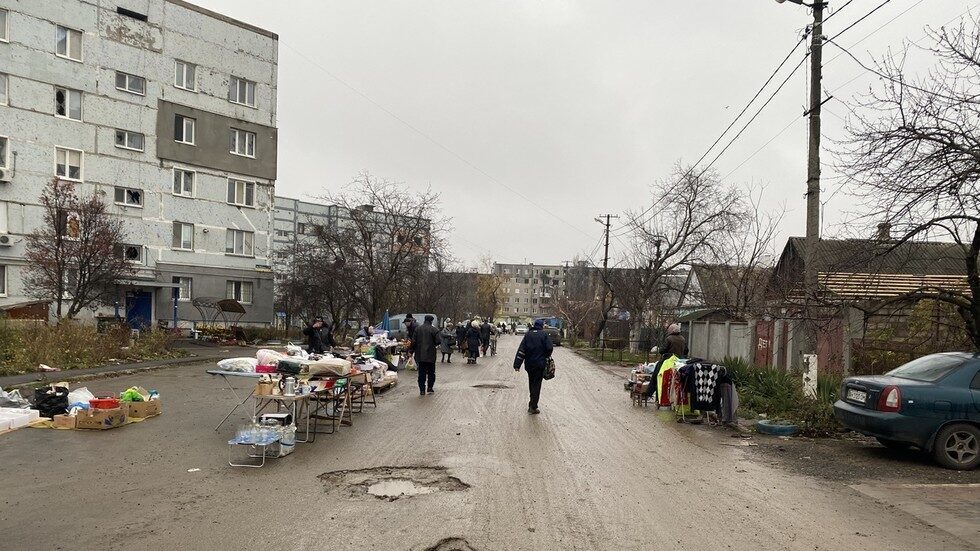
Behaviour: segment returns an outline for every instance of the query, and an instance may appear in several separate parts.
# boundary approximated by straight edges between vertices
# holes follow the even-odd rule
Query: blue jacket
[[[524,336],[524,337],[517,352],[514,363],[514,369],[518,371],[523,363],[526,369],[539,369],[545,367],[553,352],[553,345],[549,336],[543,330],[537,329],[533,329]]]

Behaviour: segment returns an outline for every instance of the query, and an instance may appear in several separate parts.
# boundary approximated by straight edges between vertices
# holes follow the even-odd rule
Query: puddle
[[[476,549],[469,544],[464,538],[445,538],[434,545],[426,548],[422,551],[476,551]]]
[[[402,479],[387,479],[368,486],[367,493],[380,498],[396,499],[400,497],[428,494],[437,490],[435,488],[418,484],[414,481]]]
[[[494,389],[510,389],[514,388],[514,386],[501,383],[482,383],[478,384],[472,385],[473,388]]]
[[[319,475],[318,479],[323,483],[325,493],[338,493],[352,499],[378,499],[392,501],[444,491],[462,491],[468,489],[469,485],[450,475],[445,467],[431,467],[414,466],[410,467],[379,467],[366,469],[334,471]]]

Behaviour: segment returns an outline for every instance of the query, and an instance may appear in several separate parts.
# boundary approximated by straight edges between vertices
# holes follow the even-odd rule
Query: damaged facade
[[[188,327],[202,318],[190,301],[195,297],[234,298],[243,303],[247,312],[242,323],[267,325],[273,318],[272,269],[274,188],[277,164],[276,109],[278,41],[277,35],[179,0],[67,0],[60,2],[23,2],[0,0],[0,10],[6,20],[6,35],[0,35],[0,181],[0,264],[3,280],[0,307],[32,300],[21,284],[25,239],[42,220],[39,196],[54,176],[75,181],[80,196],[97,193],[123,221],[128,244],[121,252],[138,265],[138,274],[118,289],[118,305],[109,305],[92,314],[124,316],[136,324],[160,323]]]

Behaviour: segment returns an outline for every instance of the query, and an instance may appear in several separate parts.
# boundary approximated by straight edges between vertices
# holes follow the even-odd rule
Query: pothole
[[[400,467],[386,467],[368,469],[335,471],[322,474],[317,477],[324,485],[325,492],[342,494],[350,498],[366,498],[370,497],[390,501],[443,491],[462,491],[468,489],[469,485],[450,475],[444,467],[426,467],[422,466]]]
[[[479,388],[500,389],[510,389],[514,388],[514,386],[501,383],[481,383],[479,384],[472,385],[473,388]]]
[[[468,543],[465,539],[452,537],[454,538],[445,538],[441,540],[434,545],[426,548],[422,551],[476,551],[476,549]]]

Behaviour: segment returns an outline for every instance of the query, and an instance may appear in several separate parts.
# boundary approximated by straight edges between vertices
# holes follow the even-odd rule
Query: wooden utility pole
[[[820,157],[822,91],[822,46],[824,39],[822,26],[827,2],[818,0],[812,4],[813,24],[811,31],[811,43],[810,60],[811,66],[809,120],[806,227],[804,262],[804,344],[801,353],[805,355],[816,354],[817,347],[816,316],[813,308],[819,285],[817,267],[815,263],[820,234],[820,180],[821,176]]]

